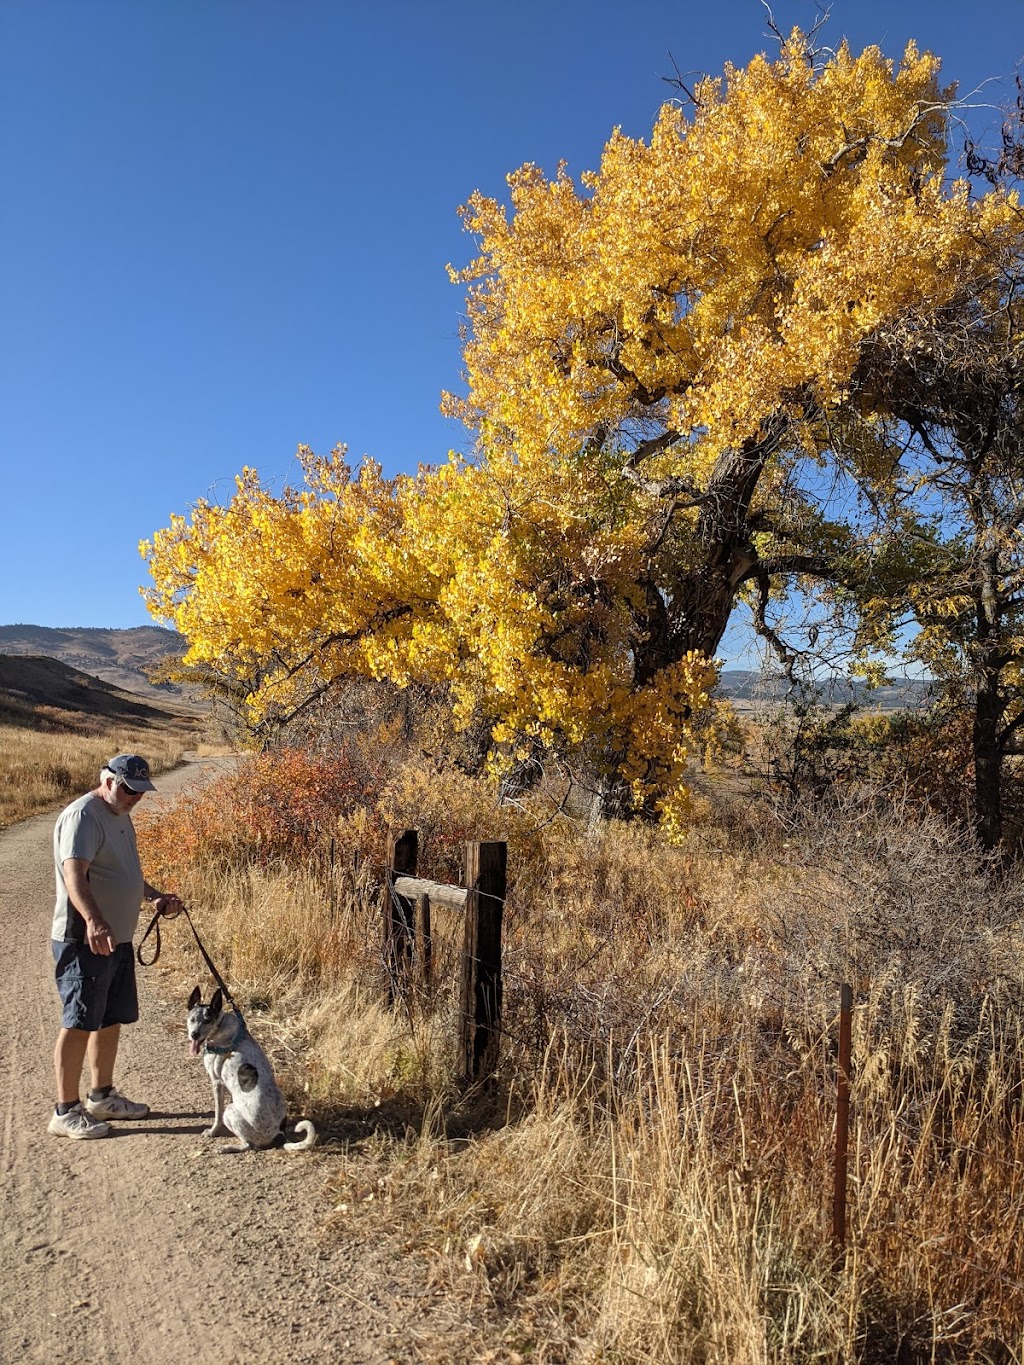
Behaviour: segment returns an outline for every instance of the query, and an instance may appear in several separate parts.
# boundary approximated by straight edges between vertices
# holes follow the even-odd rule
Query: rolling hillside
[[[158,707],[205,709],[204,700],[173,684],[151,684],[148,674],[160,660],[184,652],[185,640],[175,632],[155,626],[120,629],[77,627],[58,629],[25,624],[0,625],[0,660],[5,656],[47,658],[147,700]],[[854,700],[871,710],[890,711],[919,705],[927,699],[930,683],[925,679],[901,679],[869,691],[862,683],[840,681],[823,684],[821,701],[837,706]],[[784,679],[747,670],[726,668],[721,675],[718,692],[744,711],[780,704],[786,697],[788,689]]]
[[[29,656],[0,655],[0,723],[29,727],[38,731],[87,733],[99,725],[125,726],[162,725],[181,722],[193,710],[175,697],[169,696],[156,700],[118,688],[108,682],[52,658]]]
[[[927,678],[893,678],[880,687],[869,688],[861,681],[838,678],[821,681],[818,700],[824,705],[839,706],[854,702],[868,710],[886,712],[913,708],[925,704],[931,696],[933,681]],[[753,671],[724,669],[720,679],[717,694],[730,700],[738,709],[749,712],[761,708],[779,706],[791,695],[791,689],[785,678],[779,675],[766,675]]]
[[[120,629],[74,627],[58,629],[26,624],[0,625],[0,656],[45,657],[125,691],[138,694],[158,705],[169,703],[176,705],[188,700],[181,688],[168,684],[154,685],[148,680],[148,671],[166,657],[182,652],[185,643],[177,633],[154,626]]]

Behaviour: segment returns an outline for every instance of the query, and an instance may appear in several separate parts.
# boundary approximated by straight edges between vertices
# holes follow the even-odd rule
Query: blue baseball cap
[[[136,754],[121,754],[107,761],[106,768],[118,778],[120,782],[130,790],[136,792],[145,792],[157,790],[151,780],[149,765],[145,759]]]

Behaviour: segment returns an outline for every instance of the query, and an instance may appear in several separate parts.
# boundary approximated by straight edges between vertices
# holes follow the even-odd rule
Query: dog
[[[202,1003],[200,989],[196,986],[188,1000],[187,1031],[192,1055],[203,1053],[205,1066],[211,1080],[214,1102],[213,1125],[202,1133],[206,1138],[234,1135],[242,1145],[220,1148],[222,1152],[234,1153],[282,1145],[287,1152],[313,1147],[318,1137],[309,1119],[295,1124],[296,1131],[306,1133],[302,1141],[285,1141],[285,1102],[265,1053],[250,1035],[240,1015],[223,1013],[223,993],[218,987],[208,1005]]]

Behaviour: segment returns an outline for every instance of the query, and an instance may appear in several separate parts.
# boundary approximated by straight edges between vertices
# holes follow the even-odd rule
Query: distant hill
[[[181,721],[185,709],[175,698],[168,698],[162,706],[51,658],[27,656],[0,655],[0,722],[28,725],[37,730],[57,731],[89,729],[88,722],[97,719],[119,725]]]
[[[149,682],[146,672],[162,660],[185,650],[185,640],[175,632],[155,626],[120,629],[77,627],[58,629],[25,624],[0,625],[0,656],[44,656],[121,689],[153,699],[157,703],[185,697],[182,689],[170,684],[155,685]]]
[[[124,629],[77,627],[57,629],[26,624],[0,625],[0,662],[6,656],[44,656],[129,693],[134,693],[158,706],[164,704],[206,707],[202,700],[171,684],[154,685],[148,681],[148,671],[165,658],[183,653],[187,642],[176,632],[153,625]],[[837,705],[853,700],[869,708],[886,711],[916,706],[927,700],[930,684],[927,679],[902,679],[871,690],[862,683],[837,680],[822,684],[822,701]],[[784,677],[749,670],[725,669],[721,676],[717,693],[744,708],[783,702],[789,689]]]
[[[837,706],[854,702],[870,710],[885,711],[902,710],[922,705],[928,701],[934,683],[929,679],[900,678],[891,680],[881,687],[870,688],[858,680],[828,679],[820,684],[820,699],[824,704]],[[720,676],[718,694],[747,709],[755,706],[780,704],[792,690],[784,677],[754,671],[725,669]]]

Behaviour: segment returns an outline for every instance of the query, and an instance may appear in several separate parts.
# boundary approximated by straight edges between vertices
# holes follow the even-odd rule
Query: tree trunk
[[[975,654],[977,677],[972,735],[975,770],[975,820],[977,837],[983,849],[990,852],[998,847],[1002,839],[1001,770],[1002,750],[1000,728],[1006,705],[1001,684],[1006,657],[1001,651],[999,576],[998,552],[991,514],[986,515],[985,499],[977,498],[972,506],[975,524],[979,574],[975,604]]]
[[[628,784],[614,772],[601,776],[592,800],[587,832],[593,834],[601,820],[626,820],[639,813],[633,810]]]
[[[713,658],[725,633],[740,587],[758,571],[759,559],[753,544],[749,519],[752,500],[768,459],[780,443],[788,425],[781,419],[758,441],[749,440],[737,449],[724,452],[711,475],[698,520],[697,537],[703,549],[703,561],[680,582],[673,585],[668,602],[664,593],[648,583],[639,639],[634,645],[636,686],[646,686],[657,672],[693,651]]]
[[[987,670],[976,694],[973,723],[973,748],[975,772],[975,823],[978,840],[986,851],[993,851],[1002,841],[1003,825],[1001,794],[1001,754],[999,738],[999,727],[1002,710],[998,671]]]

